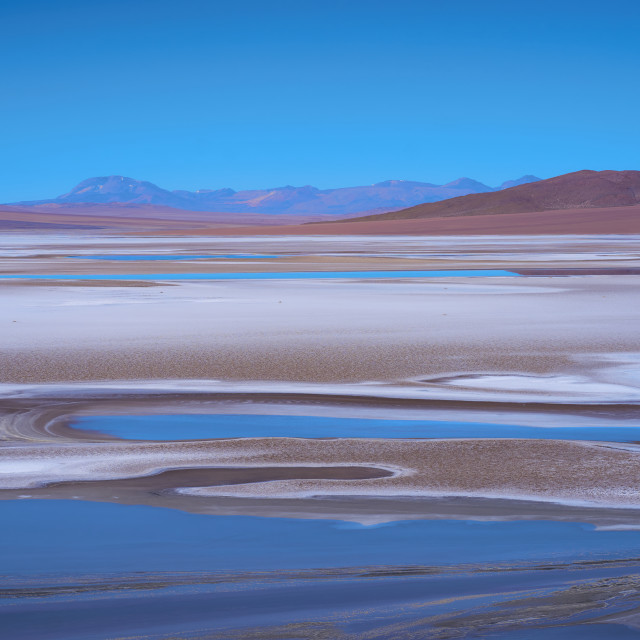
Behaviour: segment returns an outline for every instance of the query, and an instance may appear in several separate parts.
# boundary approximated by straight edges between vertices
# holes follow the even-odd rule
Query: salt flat
[[[332,382],[401,381],[460,374],[511,374],[595,375],[600,356],[638,352],[638,327],[640,323],[640,289],[637,276],[586,276],[582,277],[467,278],[400,281],[287,281],[181,282],[152,287],[68,287],[0,285],[0,358],[3,382],[34,382],[121,379],[210,379],[260,381]]]
[[[194,410],[224,412],[232,405],[266,413],[297,410],[343,415],[349,406],[372,417],[382,411],[403,411],[425,418],[458,419],[472,415],[479,421],[549,426],[637,424],[640,401],[640,274],[640,254],[636,237],[614,236],[462,238],[166,238],[50,236],[17,239],[1,252],[0,269],[7,275],[50,274],[51,280],[0,280],[0,383],[6,407],[4,489],[50,495],[50,483],[89,483],[94,500],[114,481],[191,468],[317,467],[320,476],[265,479],[228,486],[176,487],[171,506],[200,511],[222,499],[309,500],[316,496],[476,497],[638,508],[636,446],[548,440],[426,440],[418,445],[403,440],[337,439],[334,444],[285,438],[147,444],[79,433],[63,427],[73,415],[127,412],[136,401],[135,414]],[[390,272],[393,276],[246,280],[156,281],[155,273],[293,273],[302,272]],[[500,269],[523,273],[518,277],[401,277],[404,270]],[[323,479],[323,470],[337,465],[387,477]],[[140,254],[163,256],[163,260],[105,260],[100,257]],[[100,274],[101,281],[82,280],[83,274]],[[194,393],[207,405],[193,409]],[[59,275],[74,275],[75,281],[55,280]],[[573,275],[552,275],[569,266]],[[122,274],[135,278],[123,286]]]

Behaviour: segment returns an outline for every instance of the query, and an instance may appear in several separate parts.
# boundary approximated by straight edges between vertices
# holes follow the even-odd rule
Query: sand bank
[[[476,517],[555,517],[560,518],[583,517],[592,510],[606,526],[637,523],[640,506],[640,446],[629,444],[550,440],[446,439],[423,440],[252,438],[167,442],[124,441],[94,433],[74,431],[66,426],[74,415],[92,410],[88,399],[28,399],[18,394],[3,400],[0,493],[1,498],[69,498],[155,505],[206,513],[295,513],[300,517],[347,517],[360,521],[389,520],[416,517],[450,517],[466,513]],[[121,394],[112,394],[112,407],[123,401]],[[94,410],[105,406],[105,397],[98,400]],[[558,507],[558,503],[573,505],[567,512]],[[630,511],[619,517],[610,509]],[[175,400],[181,408],[189,397]]]
[[[424,235],[532,235],[551,234],[555,235],[578,234],[640,234],[640,205],[627,206],[586,209],[565,209],[523,213],[395,220],[382,220],[330,222],[274,227],[230,227],[226,229],[207,228],[182,230],[181,225],[176,224],[174,230],[157,230],[157,234],[188,235],[194,234],[209,235],[255,235],[259,234],[320,235],[403,235],[407,234]]]
[[[1,496],[9,500],[17,497],[98,499],[170,506],[206,512],[220,498],[279,500],[290,499],[314,501],[317,497],[402,498],[470,497],[571,504],[580,507],[623,507],[640,509],[640,450],[636,446],[578,442],[529,440],[378,440],[372,439],[304,440],[288,438],[255,438],[185,443],[124,443],[25,445],[4,448],[0,468]],[[349,504],[352,515],[358,513],[358,505]],[[414,505],[414,510],[424,513],[424,505]],[[391,513],[407,512],[393,506]],[[161,500],[149,498],[160,493]],[[319,511],[317,503],[309,509]],[[384,520],[389,514],[377,514]]]

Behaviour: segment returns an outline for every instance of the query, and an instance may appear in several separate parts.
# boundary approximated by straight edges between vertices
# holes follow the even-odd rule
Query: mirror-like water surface
[[[0,548],[2,552],[2,572],[29,575],[61,572],[166,571],[222,570],[244,571],[380,565],[421,565],[438,566],[481,563],[546,561],[560,558],[564,561],[636,557],[640,548],[640,531],[600,531],[587,524],[545,521],[493,522],[449,520],[416,520],[369,526],[339,521],[193,514],[164,508],[85,502],[84,501],[26,500],[0,502],[3,526],[0,530]]]
[[[82,416],[75,419],[72,426],[76,428],[108,434],[125,439],[148,440],[195,440],[215,438],[254,437],[347,438],[515,438],[590,440],[617,442],[640,441],[640,426],[611,426],[539,427],[503,424],[445,421],[369,419],[287,415],[197,414],[168,414],[164,415],[108,415]]]
[[[333,521],[199,515],[148,507],[66,501],[25,500],[0,503],[3,588],[0,592],[0,614],[6,636],[44,640],[104,640],[143,634],[145,638],[375,638],[432,637],[455,624],[462,637],[491,637],[477,617],[489,615],[489,630],[506,626],[512,632],[526,624],[552,623],[567,614],[561,593],[576,586],[585,591],[586,607],[570,609],[587,621],[599,613],[593,597],[606,599],[608,615],[631,608],[626,599],[636,581],[640,531],[597,531],[591,526],[572,523],[520,522],[414,521],[369,527]],[[600,636],[558,631],[557,638],[605,638],[620,628],[623,638],[634,637],[626,626],[602,624]],[[539,638],[522,634],[499,634],[494,637]],[[579,591],[572,599],[581,602]]]

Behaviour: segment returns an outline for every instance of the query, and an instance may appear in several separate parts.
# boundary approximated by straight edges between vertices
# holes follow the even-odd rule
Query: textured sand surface
[[[203,476],[203,488],[181,488],[179,473],[173,480],[175,488],[187,494],[205,496],[291,498],[344,495],[377,496],[475,496],[586,503],[603,506],[611,505],[640,507],[640,450],[634,446],[560,441],[524,440],[440,440],[418,441],[358,439],[306,440],[287,438],[254,438],[230,440],[170,443],[114,443],[5,447],[0,465],[0,488],[17,489],[27,493],[52,483],[109,480],[153,475],[168,469],[250,467],[242,484],[232,484],[229,478],[209,486]],[[342,467],[363,467],[364,476],[392,472],[388,477],[357,479],[357,474],[346,475],[347,481],[337,479],[331,468]],[[251,476],[253,467],[291,467],[291,473],[282,478],[271,475],[268,481]],[[319,467],[312,480],[301,479],[295,472],[298,467]],[[157,490],[167,489],[161,473],[157,478]],[[112,489],[117,497],[118,484]]]
[[[505,422],[515,415],[545,426],[577,418],[597,422],[637,420],[640,403],[640,276],[634,274],[640,264],[637,238],[603,237],[543,238],[297,238],[139,239],[54,236],[12,238],[0,253],[0,271],[14,274],[199,272],[404,269],[520,269],[533,274],[575,272],[588,275],[466,278],[221,281],[159,283],[155,286],[96,286],[92,283],[0,282],[0,404],[4,442],[0,449],[0,484],[5,498],[34,497],[89,499],[151,504],[201,512],[270,512],[362,518],[427,517],[475,510],[489,517],[506,517],[505,499],[521,517],[566,517],[556,503],[632,513],[640,506],[640,452],[635,445],[548,440],[312,440],[269,438],[190,442],[135,442],[74,432],[66,427],[70,414],[130,410],[135,393],[148,395],[136,411],[183,410],[209,394],[234,406],[269,411],[269,403],[300,410],[357,409],[374,418],[382,410],[406,411],[424,418],[472,416],[488,422]],[[261,260],[221,259],[154,263],[83,260],[67,256],[142,252],[163,253],[254,253],[280,256]],[[439,501],[491,499],[493,507]]]
[[[378,220],[314,224],[292,225],[280,227],[240,227],[223,229],[207,228],[183,231],[177,223],[173,230],[157,231],[158,234],[185,235],[195,234],[206,235],[252,235],[256,234],[273,235],[281,233],[292,235],[404,235],[480,236],[489,235],[527,235],[610,234],[640,234],[640,205],[586,209],[565,209],[536,212],[488,215],[399,220]]]
[[[202,379],[322,382],[403,381],[463,373],[565,374],[583,373],[590,365],[584,355],[639,352],[640,300],[639,280],[632,276],[594,276],[583,278],[489,278],[389,282],[327,281],[278,281],[202,282],[145,288],[0,286],[0,382],[34,382],[111,379]]]
[[[248,438],[167,442],[125,441],[91,432],[76,431],[66,426],[77,415],[134,411],[157,412],[214,409],[210,395],[206,406],[189,395],[174,394],[171,406],[167,394],[158,393],[155,399],[128,400],[115,389],[92,401],[90,396],[64,397],[63,392],[53,393],[55,399],[32,397],[28,388],[2,400],[3,413],[0,419],[0,499],[32,498],[81,499],[164,506],[202,513],[251,513],[305,517],[337,517],[367,522],[421,517],[529,518],[582,519],[611,525],[640,523],[640,445],[550,440],[459,439],[455,440]],[[598,417],[604,407],[597,407],[590,419],[611,425],[617,418]],[[547,424],[562,423],[562,417],[546,416]],[[557,508],[559,503],[574,505],[568,511]],[[246,400],[235,403],[238,410],[246,405]]]

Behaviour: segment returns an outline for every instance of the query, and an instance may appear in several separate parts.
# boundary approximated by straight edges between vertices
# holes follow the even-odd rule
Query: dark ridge
[[[583,170],[494,192],[473,194],[449,199],[438,202],[422,204],[393,212],[348,219],[339,222],[354,222],[451,217],[535,212],[551,210],[632,206],[640,203],[640,171],[599,171]]]

